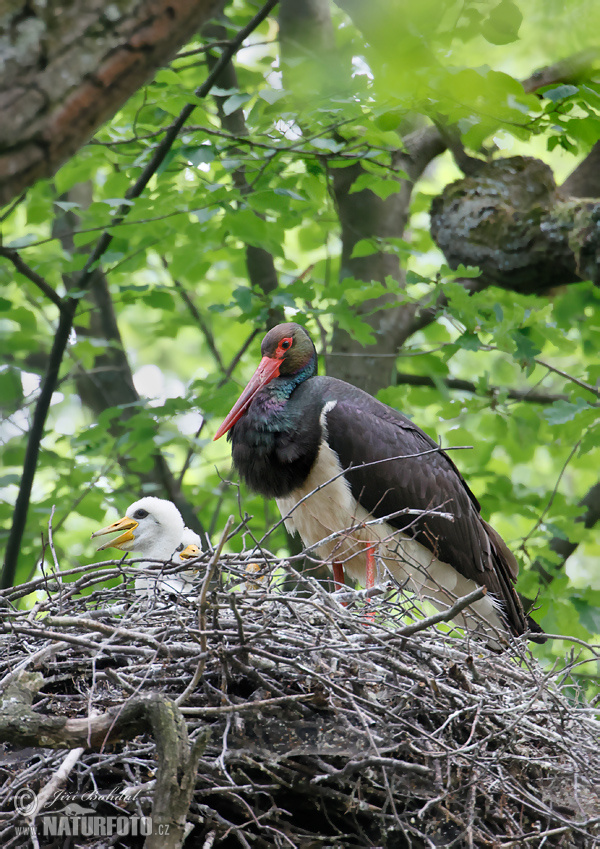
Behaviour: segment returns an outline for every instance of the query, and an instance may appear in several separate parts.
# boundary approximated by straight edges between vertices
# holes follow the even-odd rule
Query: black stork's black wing
[[[520,601],[514,589],[518,568],[517,561],[498,534],[480,517],[480,505],[450,458],[436,443],[405,416],[357,388],[333,378],[315,377],[306,383],[318,382],[321,396],[325,403],[334,401],[325,417],[328,444],[337,453],[354,497],[369,512],[378,518],[390,516],[389,524],[411,534],[440,560],[450,565],[463,575],[486,587],[502,603],[509,623],[516,634],[522,634],[528,626]],[[453,521],[431,514],[418,518],[408,515],[393,515],[406,508],[421,510],[436,510],[452,514]]]

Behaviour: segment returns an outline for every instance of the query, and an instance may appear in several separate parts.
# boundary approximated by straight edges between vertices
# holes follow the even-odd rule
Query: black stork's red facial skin
[[[312,341],[306,332],[300,325],[293,323],[285,323],[275,327],[264,337],[261,347],[262,358],[257,369],[231,410],[217,431],[214,440],[218,439],[230,430],[233,426],[246,412],[256,394],[277,377],[292,377],[299,374],[314,362],[314,366],[307,377],[316,372],[316,353]]]

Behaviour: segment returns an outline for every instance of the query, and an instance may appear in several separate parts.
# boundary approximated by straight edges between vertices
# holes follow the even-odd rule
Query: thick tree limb
[[[600,198],[600,140],[594,146],[588,155],[569,176],[560,187],[561,196],[587,198]]]
[[[0,86],[0,204],[5,204],[37,179],[50,176],[152,75],[218,8],[220,0],[124,0],[109,7],[101,0],[63,0],[59,15],[52,4],[33,5],[22,0],[3,13],[4,34],[0,41],[4,60]]]
[[[552,288],[589,279],[600,283],[600,234],[596,223],[600,215],[600,202],[564,200],[558,191],[550,168],[539,160],[522,157],[512,157],[482,164],[477,174],[452,183],[433,201],[431,209],[431,234],[453,269],[461,264],[479,267],[489,282],[510,290],[523,293],[543,293]]]
[[[543,87],[559,83],[576,83],[588,77],[591,70],[600,57],[600,52],[598,48],[591,48],[580,52],[533,72],[528,78],[522,81],[523,88],[528,92],[533,92]]]
[[[541,393],[528,390],[507,389],[499,386],[488,386],[484,393],[493,399],[505,392],[508,398],[517,401],[540,404],[551,404],[559,400],[568,400],[568,396],[563,394]],[[435,388],[437,382],[427,375],[419,375],[397,371],[395,385],[404,385],[419,386]],[[442,379],[442,383],[450,389],[478,394],[482,391],[476,384],[470,381],[450,377]]]
[[[554,287],[589,279],[597,283],[600,278],[597,270],[600,251],[596,222],[600,212],[600,203],[591,201],[573,202],[571,198],[600,198],[600,141],[558,190],[549,167],[537,160],[516,157],[490,162],[466,158],[467,166],[460,160],[464,152],[458,145],[456,159],[467,176],[447,187],[432,205],[432,235],[452,268],[460,263],[480,266],[491,284],[519,292],[543,293]],[[574,55],[537,71],[521,83],[528,93],[556,83],[576,83],[588,77],[600,54],[595,48]]]
[[[194,744],[190,745],[186,724],[181,713],[173,701],[157,693],[136,697],[104,713],[82,718],[69,718],[58,715],[45,715],[31,708],[35,692],[45,683],[41,674],[22,671],[9,686],[4,696],[2,715],[0,719],[0,740],[21,746],[40,746],[58,748],[103,749],[108,742],[132,739],[151,730],[156,742],[158,766],[152,816],[157,825],[145,845],[150,849],[176,848],[182,846],[186,819],[195,786],[198,763],[208,740],[207,733],[198,736]]]

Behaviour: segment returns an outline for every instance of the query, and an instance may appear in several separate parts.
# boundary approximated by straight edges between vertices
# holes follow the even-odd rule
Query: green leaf
[[[372,255],[377,253],[379,249],[376,241],[371,239],[360,239],[354,246],[352,251],[351,258],[358,258]]]
[[[591,604],[587,599],[573,597],[572,602],[578,614],[581,625],[592,634],[600,634],[600,606]],[[596,596],[599,594],[596,592]]]
[[[282,89],[281,90],[275,89],[263,89],[258,92],[258,97],[265,101],[271,105],[279,101],[279,100],[287,95],[286,91]]]
[[[215,157],[215,148],[210,144],[203,144],[195,146],[182,146],[179,150],[179,154],[187,161],[196,166],[203,164],[208,164],[214,161]]]
[[[146,294],[144,298],[144,303],[155,309],[163,311],[174,311],[174,301],[173,296],[171,293],[164,291],[156,290]]]
[[[22,399],[23,395],[23,390],[19,374],[16,369],[8,367],[0,371],[0,397],[2,406],[12,405],[15,401]]]
[[[398,192],[400,188],[400,184],[395,180],[376,177],[369,173],[358,175],[350,190],[350,194],[365,190],[371,191],[383,200]]]
[[[426,283],[431,284],[432,280],[428,277],[424,276],[411,269],[406,272],[406,283],[409,285],[420,283]]]
[[[283,248],[276,232],[262,219],[248,209],[243,209],[227,216],[225,222],[231,233],[242,241],[253,246],[261,247],[278,256],[283,256]]]
[[[227,98],[224,102],[222,106],[224,114],[228,116],[244,106],[249,101],[250,97],[248,94],[242,93],[236,93]]]
[[[511,0],[503,0],[500,4],[491,11],[487,19],[483,24],[482,29],[482,35],[489,42],[495,45],[502,45],[510,43],[517,40],[523,16],[517,5]]]
[[[20,480],[20,475],[14,474],[6,474],[0,476],[0,488],[9,487],[7,486],[19,484]]]
[[[579,90],[577,87],[569,84],[563,84],[543,91],[544,96],[553,102],[557,102],[571,96],[578,94]]]
[[[81,208],[81,204],[74,202],[63,201],[59,200],[54,200],[54,205],[58,207],[64,211],[69,211],[73,209],[77,209]]]
[[[464,333],[456,340],[456,344],[461,348],[472,351],[478,351],[481,346],[480,338],[474,333]]]
[[[528,332],[519,329],[510,334],[516,345],[515,358],[520,361],[526,363],[531,363],[536,356],[540,354],[540,349],[531,338]]]
[[[575,416],[584,410],[589,410],[590,406],[587,402],[580,398],[574,403],[569,402],[562,399],[554,402],[551,406],[544,411],[544,416],[550,425],[559,425],[573,420]]]

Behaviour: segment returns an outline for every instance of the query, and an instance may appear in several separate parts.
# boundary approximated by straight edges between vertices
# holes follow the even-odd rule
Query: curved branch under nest
[[[286,563],[265,556],[264,569],[281,582],[246,571],[248,559],[224,554],[202,611],[197,596],[143,599],[122,583],[108,590],[101,582],[136,570],[118,563],[87,567],[72,584],[44,578],[4,592],[0,734],[3,740],[1,800],[6,815],[0,825],[0,845],[8,845],[24,821],[13,808],[16,790],[62,790],[105,816],[142,814],[173,827],[170,838],[148,838],[147,846],[185,846],[210,847],[522,847],[594,847],[600,840],[598,724],[590,707],[564,696],[555,673],[544,671],[520,643],[501,655],[456,632],[444,633],[431,626],[409,636],[398,631],[415,617],[409,601],[396,592],[357,593],[351,606],[344,609],[313,580],[296,576],[302,594],[285,590],[291,572]],[[40,828],[45,814],[66,807],[55,793],[32,821]],[[61,785],[58,777],[65,751],[76,747]],[[35,591],[34,610],[17,610],[18,601]],[[96,837],[76,845],[106,846],[106,837]],[[141,846],[143,838],[128,837],[125,846]],[[211,553],[200,560],[200,575],[205,574]],[[200,682],[192,693],[185,690],[195,674]]]

